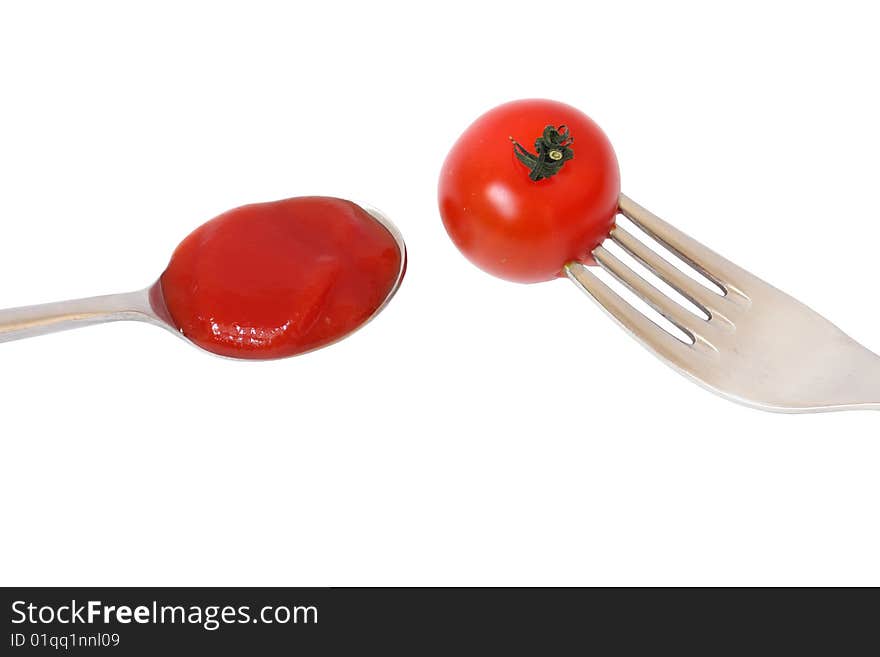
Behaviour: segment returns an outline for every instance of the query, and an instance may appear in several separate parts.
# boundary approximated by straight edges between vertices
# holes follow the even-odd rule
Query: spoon
[[[370,321],[386,306],[399,287],[406,269],[406,248],[400,232],[388,218],[376,208],[330,197],[302,197],[244,206],[218,216],[194,231],[178,246],[167,269],[152,286],[136,291],[0,310],[0,343],[101,323],[128,320],[145,322],[167,329],[194,346],[223,357],[264,360],[298,355],[340,341]]]

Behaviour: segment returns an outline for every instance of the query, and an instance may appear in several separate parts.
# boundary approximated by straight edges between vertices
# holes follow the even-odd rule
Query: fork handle
[[[158,321],[150,305],[149,288],[135,292],[100,296],[0,310],[0,343],[86,326],[108,322],[125,320]]]

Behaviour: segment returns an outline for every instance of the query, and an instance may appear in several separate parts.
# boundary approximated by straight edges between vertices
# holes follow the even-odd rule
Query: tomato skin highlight
[[[474,264],[493,275],[516,282],[529,283],[550,280],[562,275],[565,264],[575,261],[593,264],[590,252],[607,237],[614,224],[620,191],[619,167],[611,144],[600,128],[588,117],[574,107],[551,100],[530,99],[509,102],[485,113],[469,126],[451,149],[442,167],[438,189],[438,201],[445,228],[456,246]],[[550,177],[536,181],[529,179],[529,168],[516,158],[511,137],[530,150],[547,125],[567,126],[573,139],[574,157]]]
[[[198,346],[217,355],[246,359],[271,359],[292,356],[330,344],[357,329],[374,315],[398,281],[403,256],[393,235],[367,211],[348,200],[326,197],[302,197],[244,206],[225,212],[196,229],[178,246],[160,279],[161,299],[174,326]]]

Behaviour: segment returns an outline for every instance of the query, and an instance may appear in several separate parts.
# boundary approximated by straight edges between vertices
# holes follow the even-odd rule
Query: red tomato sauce
[[[291,356],[322,347],[347,335],[372,317],[398,282],[403,256],[392,233],[365,210],[350,201],[326,197],[301,197],[274,202],[248,205],[224,213],[195,230],[178,246],[159,282],[163,302],[172,321],[182,334],[201,348],[220,355],[248,359],[271,359]]]

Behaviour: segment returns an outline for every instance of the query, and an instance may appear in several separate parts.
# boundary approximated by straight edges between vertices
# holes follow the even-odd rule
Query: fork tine
[[[681,305],[666,295],[602,246],[598,246],[592,254],[598,264],[654,309],[665,317],[693,339],[698,335],[707,332],[709,328],[706,321],[685,310]]]
[[[612,240],[661,279],[713,318],[723,317],[728,320],[731,313],[730,302],[692,279],[621,227],[617,225],[610,234]]]
[[[721,287],[727,292],[733,292],[748,300],[748,295],[743,292],[741,285],[752,277],[749,273],[663,220],[622,194],[619,198],[619,208],[620,212],[652,237],[667,247],[700,273]]]
[[[646,317],[621,297],[607,285],[580,263],[573,262],[565,265],[565,271],[569,279],[595,300],[625,329],[656,354],[680,369],[691,367],[695,364],[697,355],[693,348],[673,336]]]

